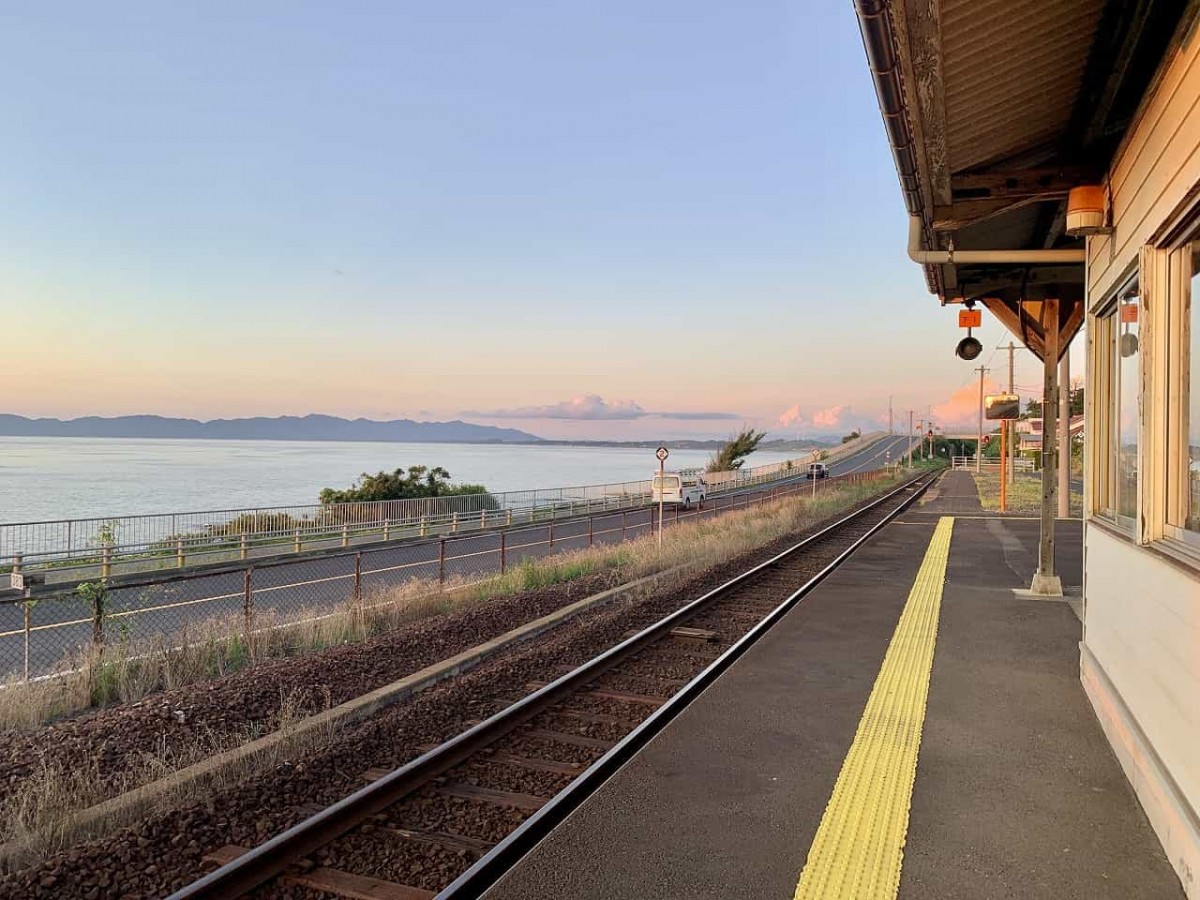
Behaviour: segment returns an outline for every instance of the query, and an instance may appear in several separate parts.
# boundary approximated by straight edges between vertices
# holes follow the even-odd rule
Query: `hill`
[[[67,420],[0,414],[0,436],[137,438],[320,441],[452,442],[461,443],[541,443],[537,436],[515,429],[472,424],[456,420],[445,422],[420,422],[408,419],[377,421],[361,418],[352,420],[324,415],[238,418],[206,421],[148,415],[109,417],[84,417]]]

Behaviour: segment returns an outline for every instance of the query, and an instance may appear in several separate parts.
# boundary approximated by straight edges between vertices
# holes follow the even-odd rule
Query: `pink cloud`
[[[794,404],[778,416],[777,423],[782,428],[809,431],[819,433],[842,433],[853,429],[872,430],[882,423],[886,424],[887,415],[877,416],[856,413],[852,406],[845,404],[839,404],[807,414],[803,412],[798,404]]]
[[[786,428],[790,428],[803,423],[803,418],[798,404],[793,404],[791,407],[780,414],[777,421],[780,426]]]
[[[933,406],[932,409],[934,420],[939,427],[949,430],[977,427],[979,408],[979,387],[976,383],[963,386],[957,390],[946,400]],[[999,393],[999,384],[990,380],[984,383],[985,393]]]
[[[463,416],[490,419],[537,419],[560,420],[628,421],[651,417],[681,420],[736,420],[742,418],[738,414],[725,412],[689,411],[665,411],[659,412],[647,410],[633,400],[619,400],[609,401],[596,394],[587,394],[552,404],[481,411],[465,411],[459,414]]]
[[[833,407],[815,412],[812,417],[812,424],[814,428],[823,429],[836,428],[841,426],[844,414],[850,411],[849,408],[843,405],[838,405]]]

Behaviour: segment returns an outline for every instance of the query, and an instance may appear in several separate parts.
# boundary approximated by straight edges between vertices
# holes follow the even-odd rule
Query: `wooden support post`
[[[101,647],[104,642],[104,607],[106,600],[106,590],[104,585],[100,585],[92,594],[92,642],[94,647]]]
[[[501,531],[500,536],[500,571],[502,575],[506,572],[506,532]]]
[[[349,543],[348,523],[343,523],[342,530],[341,546],[344,548],[348,547]]]
[[[177,566],[181,568],[185,566],[185,555],[182,537],[176,537],[176,556]]]
[[[243,561],[248,558],[248,539],[246,533],[241,533],[239,543],[240,551],[240,557]]]
[[[1057,453],[1058,469],[1058,496],[1057,513],[1059,518],[1068,518],[1070,514],[1070,474],[1072,458],[1070,439],[1070,370],[1069,351],[1064,353],[1060,362],[1058,385],[1059,396]]]
[[[445,538],[441,538],[439,544],[439,585],[444,585],[445,581],[445,548],[446,542]]]
[[[101,566],[100,575],[102,580],[106,580],[111,576],[112,562],[112,548],[109,546],[103,546],[101,556]]]
[[[254,614],[252,576],[253,567],[248,567],[244,573],[243,602],[244,636],[248,656],[253,659],[253,624]]]
[[[593,546],[594,540],[594,517],[590,516],[588,518],[588,544],[589,548]]]
[[[1055,522],[1057,510],[1057,420],[1058,402],[1057,379],[1060,338],[1060,300],[1050,299],[1043,302],[1044,319],[1043,400],[1042,457],[1042,497],[1038,567],[1032,581],[1031,593],[1041,596],[1062,596],[1061,579],[1055,574]]]
[[[294,552],[298,553],[301,552],[302,547],[301,536],[301,532],[298,526],[294,531]]]
[[[355,554],[355,560],[353,582],[352,601],[357,608],[361,601],[361,567],[362,555],[361,551]]]
[[[554,523],[552,520],[549,525],[549,532],[548,549],[552,551],[554,544]]]
[[[621,536],[620,540],[624,542],[626,538],[626,518],[627,512],[624,510],[622,510],[621,515]]]
[[[24,682],[30,681],[30,646],[31,624],[31,616],[32,602],[27,600],[23,605],[24,666]]]

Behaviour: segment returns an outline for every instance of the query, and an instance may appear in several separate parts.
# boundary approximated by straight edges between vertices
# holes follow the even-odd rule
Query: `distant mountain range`
[[[542,438],[516,429],[471,424],[457,420],[446,422],[421,422],[410,420],[375,421],[361,418],[352,420],[324,415],[238,418],[207,421],[146,415],[108,417],[84,417],[67,420],[48,418],[33,419],[9,414],[0,414],[0,436],[201,439],[247,440],[434,442],[475,443],[542,443]]]

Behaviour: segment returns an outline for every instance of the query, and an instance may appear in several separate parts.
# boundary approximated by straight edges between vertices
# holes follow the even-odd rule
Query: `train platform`
[[[1033,600],[1020,595],[1036,563],[1038,521],[988,515],[981,509],[970,474],[951,471],[925,496],[830,576],[649,745],[486,894],[488,900],[656,898],[880,898],[897,896],[911,900],[934,898],[1184,898],[1182,888],[1108,745],[1078,680],[1080,620],[1070,602]],[[1059,525],[1058,564],[1069,597],[1081,580],[1081,522],[1064,521]]]

